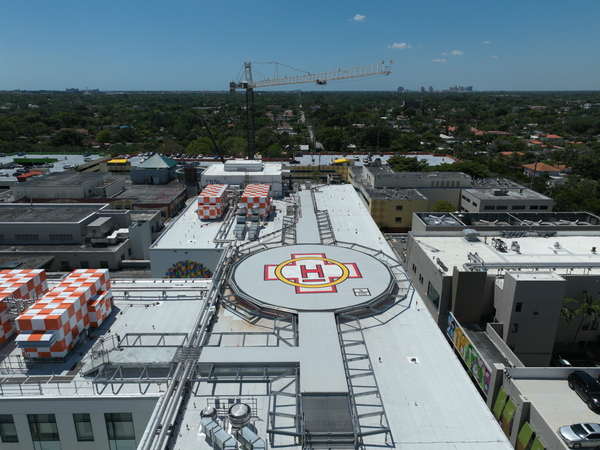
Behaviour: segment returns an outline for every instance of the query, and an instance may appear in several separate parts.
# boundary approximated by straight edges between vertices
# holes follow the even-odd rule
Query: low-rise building
[[[271,192],[274,198],[283,196],[283,187],[284,183],[282,175],[282,164],[278,162],[264,162],[261,160],[245,160],[238,159],[226,161],[225,163],[213,163],[202,173],[201,180],[202,187],[211,184],[224,184],[241,186],[242,188],[249,184],[269,184],[271,187]]]
[[[484,328],[487,323],[493,324],[496,332],[504,343],[527,366],[548,366],[554,354],[578,348],[584,349],[594,344],[600,333],[590,319],[581,318],[567,324],[561,318],[561,309],[565,298],[574,298],[574,308],[586,298],[584,292],[589,292],[596,299],[600,277],[600,257],[595,249],[600,246],[600,218],[587,213],[453,214],[415,214],[413,230],[400,251],[417,290],[426,301],[426,305],[442,329],[446,329],[449,311],[462,325],[473,324]]]
[[[126,260],[149,260],[148,249],[163,228],[163,222],[159,212],[143,211],[139,212],[110,210],[107,204],[47,204],[31,204],[0,204],[0,257],[11,259],[18,267],[32,257],[44,256],[50,260],[43,264],[51,270],[64,270],[98,268],[121,269]]]
[[[552,211],[554,200],[551,198],[506,179],[480,179],[474,181],[472,187],[462,190],[459,208],[458,211],[472,213],[494,211],[537,211],[548,212]]]

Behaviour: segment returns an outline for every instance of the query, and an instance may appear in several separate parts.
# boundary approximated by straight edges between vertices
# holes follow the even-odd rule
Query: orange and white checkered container
[[[75,341],[80,334],[90,327],[99,327],[111,312],[111,302],[112,296],[108,269],[81,269],[73,272],[56,287],[49,292],[16,319],[19,335],[16,340],[25,357],[34,358],[61,358],[67,355],[72,349]]]

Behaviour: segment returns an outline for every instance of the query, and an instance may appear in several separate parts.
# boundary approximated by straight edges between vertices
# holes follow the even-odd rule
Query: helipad
[[[347,248],[327,245],[305,244],[273,248],[252,254],[235,264],[231,277],[231,285],[238,297],[259,307],[268,307],[290,311],[347,311],[362,305],[384,302],[394,292],[395,280],[387,265],[366,253]]]

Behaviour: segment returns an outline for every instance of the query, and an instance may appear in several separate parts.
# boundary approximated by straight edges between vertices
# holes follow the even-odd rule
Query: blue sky
[[[415,91],[422,86],[443,89],[456,85],[473,86],[475,90],[600,90],[600,0],[534,0],[506,1],[422,0],[418,1],[374,0],[370,2],[350,0],[293,1],[239,0],[144,0],[0,0],[0,90],[31,89],[97,88],[101,90],[227,90],[229,82],[237,78],[245,61],[253,60],[256,80],[261,75],[274,78],[273,65],[255,64],[259,62],[278,62],[313,73],[394,61],[390,76],[332,82],[323,88],[307,84],[288,87],[307,90],[395,90],[399,85]],[[301,74],[280,71],[279,76]]]

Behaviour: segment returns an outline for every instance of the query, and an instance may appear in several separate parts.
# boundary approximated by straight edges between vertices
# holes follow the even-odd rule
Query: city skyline
[[[600,82],[595,75],[600,68],[600,56],[588,42],[597,42],[599,32],[594,22],[600,11],[600,4],[590,0],[573,2],[512,1],[486,5],[462,0],[451,4],[437,0],[426,2],[377,1],[370,4],[354,1],[283,3],[276,6],[264,0],[249,5],[238,1],[200,3],[183,0],[170,5],[157,1],[120,3],[110,0],[99,5],[88,3],[74,5],[61,1],[52,3],[33,0],[29,2],[3,2],[0,20],[0,52],[3,62],[0,79],[0,90],[64,90],[72,87],[98,89],[103,91],[164,90],[216,91],[227,90],[229,82],[238,79],[244,62],[252,60],[256,79],[304,73],[283,68],[276,72],[274,64],[258,65],[260,61],[280,63],[314,73],[393,61],[391,75],[331,82],[322,87],[307,83],[266,89],[394,91],[400,86],[415,92],[423,85],[445,90],[454,85],[473,86],[476,91],[599,90]]]

